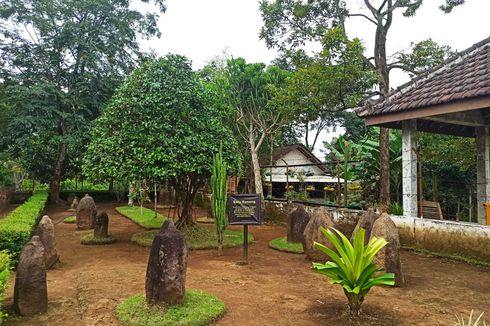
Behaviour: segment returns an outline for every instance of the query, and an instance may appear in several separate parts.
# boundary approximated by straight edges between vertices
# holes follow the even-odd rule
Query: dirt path
[[[187,279],[187,287],[208,291],[220,297],[226,303],[227,313],[215,325],[355,325],[346,316],[345,300],[340,288],[327,283],[326,278],[311,271],[309,262],[305,261],[302,255],[288,254],[268,249],[268,241],[285,233],[284,227],[261,226],[250,228],[257,241],[250,247],[250,266],[241,266],[235,263],[241,260],[241,248],[226,249],[223,256],[217,257],[214,250],[190,252]],[[114,311],[117,304],[130,295],[143,292],[147,259],[149,250],[129,243],[130,236],[142,229],[115,212],[113,204],[99,204],[98,208],[107,210],[110,216],[110,231],[119,241],[115,244],[107,246],[83,246],[79,244],[79,237],[86,232],[76,231],[74,225],[60,223],[56,225],[56,235],[62,263],[48,272],[49,312],[32,318],[8,319],[5,325],[118,325]],[[361,325],[444,325],[453,324],[455,314],[469,315],[471,308],[479,312],[484,311],[488,321],[490,317],[490,270],[458,263],[403,252],[402,256],[407,284],[404,288],[374,288],[364,303],[365,316],[361,321]],[[59,207],[49,207],[48,213],[56,223],[72,214]],[[14,278],[12,277],[5,304],[11,306]]]

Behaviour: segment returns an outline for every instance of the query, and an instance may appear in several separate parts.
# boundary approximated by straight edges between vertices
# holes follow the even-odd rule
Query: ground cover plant
[[[73,216],[69,216],[65,218],[64,218],[63,222],[65,223],[72,224],[76,223],[76,216],[72,215]]]
[[[183,232],[189,249],[210,249],[217,248],[217,234],[210,229],[202,226],[194,226],[185,229]],[[243,235],[242,231],[229,230],[225,230],[223,240],[223,248],[228,248],[243,245]],[[153,230],[134,234],[131,238],[131,241],[139,245],[147,247],[151,247],[154,237],[159,231],[157,230]],[[254,239],[252,234],[249,233],[248,242],[252,243]]]
[[[155,211],[147,208],[141,207],[122,206],[115,209],[122,215],[128,218],[135,223],[145,228],[150,229],[156,229],[161,227],[166,218],[166,217],[158,213],[155,216]]]
[[[104,238],[96,238],[92,232],[81,237],[80,243],[83,245],[102,245],[111,244],[115,242],[116,242],[116,238],[115,238],[110,235],[108,237]]]
[[[304,252],[302,244],[300,243],[287,242],[287,237],[280,237],[274,239],[269,242],[269,247],[277,250],[286,252],[302,254]]]
[[[361,227],[355,235],[352,243],[339,231],[335,229],[327,229],[320,227],[321,231],[330,242],[334,245],[336,252],[324,245],[317,242],[314,244],[316,249],[321,251],[333,260],[325,263],[313,263],[313,270],[330,278],[330,283],[341,285],[348,300],[350,312],[353,316],[359,316],[364,298],[372,287],[376,285],[394,285],[394,273],[378,273],[382,270],[373,262],[375,256],[387,243],[385,239],[373,237],[365,245],[365,230]]]
[[[181,325],[194,326],[207,325],[219,317],[224,313],[225,309],[224,303],[212,294],[207,293],[195,290],[187,290],[184,303],[181,305],[174,305],[166,307],[157,305],[153,306],[147,305],[144,294],[132,296],[117,306],[116,311],[117,316],[124,326],[168,326]]]
[[[7,287],[8,287],[8,283],[10,271],[10,259],[9,255],[5,252],[0,252],[0,307],[2,302],[4,298],[4,293]],[[1,325],[3,321],[3,314],[0,308],[0,323]]]
[[[0,250],[6,250],[11,255],[12,265],[16,265],[18,257],[24,245],[29,239],[32,231],[44,209],[48,196],[47,192],[39,192],[33,194],[26,202],[18,207],[8,215],[4,219],[0,220]]]

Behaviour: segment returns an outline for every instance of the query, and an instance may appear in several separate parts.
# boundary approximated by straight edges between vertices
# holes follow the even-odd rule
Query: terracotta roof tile
[[[363,107],[357,110],[357,114],[362,117],[373,116],[420,108],[426,106],[447,103],[453,101],[465,99],[470,97],[490,95],[490,37],[463,51],[449,59],[444,63],[425,73],[395,90],[384,100],[370,103]]]

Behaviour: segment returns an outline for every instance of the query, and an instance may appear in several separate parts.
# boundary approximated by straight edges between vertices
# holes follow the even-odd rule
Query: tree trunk
[[[177,197],[182,210],[181,210],[179,215],[179,219],[176,224],[176,227],[180,230],[191,227],[195,224],[192,218],[193,214],[193,202],[196,194],[201,185],[197,177],[195,176],[184,176],[186,177],[176,178],[174,188],[177,192]]]
[[[378,17],[378,22],[376,30],[375,45],[374,55],[376,68],[380,76],[379,87],[380,93],[386,98],[389,94],[389,71],[387,66],[386,47],[386,43],[387,31],[391,23],[391,13],[387,18],[388,22],[384,25],[382,16]],[[390,166],[389,143],[389,129],[381,127],[380,130],[380,137],[379,141],[380,147],[380,196],[379,200],[382,209],[388,207],[390,202]]]
[[[59,147],[58,157],[55,166],[50,184],[50,203],[57,203],[61,202],[60,196],[60,186],[62,175],[62,170],[64,162],[66,157],[67,151],[67,143],[62,142]],[[61,132],[62,136],[65,136],[67,132],[64,122],[61,122],[60,127]]]
[[[258,144],[255,144],[255,140],[252,126],[251,124],[248,132],[249,134],[249,144],[251,152],[252,165],[254,177],[255,193],[260,195],[261,198],[263,198],[263,191],[260,166],[258,155],[258,150],[265,136],[263,135],[261,139]]]

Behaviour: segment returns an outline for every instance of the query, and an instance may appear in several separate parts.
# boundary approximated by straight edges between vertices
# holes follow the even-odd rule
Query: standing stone
[[[330,248],[334,249],[334,246],[330,242],[324,235],[320,230],[320,227],[327,228],[334,227],[334,223],[330,213],[324,210],[317,209],[313,212],[311,217],[304,231],[303,248],[306,255],[308,259],[315,261],[326,261],[331,259],[326,255],[320,251],[314,248],[314,242],[320,243]]]
[[[67,197],[67,201],[68,203],[72,203],[73,201],[76,197],[77,196],[73,193],[70,193]]]
[[[369,209],[368,211],[362,214],[353,232],[352,231],[351,242],[354,237],[354,236],[361,227],[365,230],[365,243],[366,245],[369,241],[373,226],[375,222],[380,216],[381,215],[373,211],[375,210]]]
[[[76,211],[74,210],[76,210],[79,203],[78,197],[75,196],[72,201],[70,208],[70,210]]]
[[[383,238],[389,243],[379,251],[375,258],[375,263],[386,272],[395,274],[395,286],[403,286],[404,282],[400,257],[400,244],[398,231],[395,224],[391,219],[387,213],[383,213],[374,223],[371,233],[371,237]]]
[[[149,257],[147,269],[145,289],[146,293],[146,300],[148,304],[182,304],[184,300],[187,262],[187,255],[188,255],[186,243],[184,238],[180,231],[175,228],[173,221],[167,218],[160,231],[155,237],[153,241]]]
[[[36,233],[39,237],[43,245],[44,249],[44,253],[46,269],[51,268],[55,263],[59,261],[59,255],[56,248],[56,243],[54,230],[54,226],[51,219],[46,215],[44,215],[38,224],[37,228]]]
[[[133,199],[135,191],[136,193],[136,189],[135,186],[132,184],[129,185],[128,194],[128,206],[132,207],[134,205],[134,201]]]
[[[22,250],[16,272],[16,276],[14,290],[14,308],[17,313],[22,316],[28,316],[47,311],[48,302],[47,289],[46,268],[44,254],[44,248],[39,236],[33,236],[31,240],[26,244]]]
[[[304,236],[304,231],[309,221],[310,217],[302,205],[300,205],[297,209],[290,214],[288,220],[287,237],[287,241],[294,243],[302,243]]]
[[[94,231],[94,237],[97,238],[108,238],[108,229],[109,219],[108,215],[105,210],[96,216],[96,219]]]
[[[80,201],[77,207],[76,214],[76,218],[77,228],[82,230],[85,229],[91,229],[95,227],[95,219],[97,212],[95,203],[92,197],[87,194]]]

